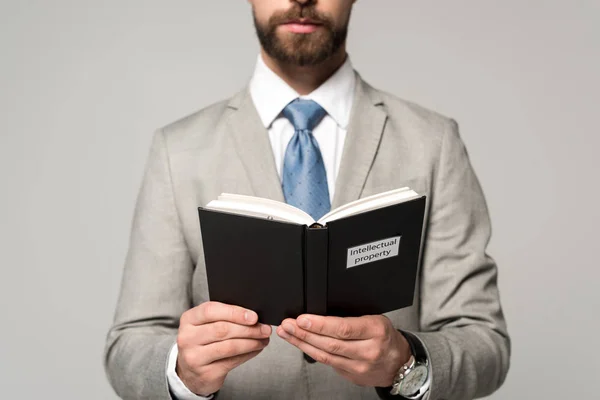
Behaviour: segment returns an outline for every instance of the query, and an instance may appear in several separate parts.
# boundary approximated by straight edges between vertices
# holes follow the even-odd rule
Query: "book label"
[[[351,268],[357,266],[393,257],[398,255],[401,236],[397,236],[354,247],[348,249],[347,256],[347,268]]]

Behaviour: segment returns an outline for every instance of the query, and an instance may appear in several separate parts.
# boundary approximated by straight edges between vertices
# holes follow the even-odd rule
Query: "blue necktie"
[[[283,190],[286,202],[306,212],[317,220],[330,211],[330,203],[326,172],[321,153],[317,142],[311,132],[327,113],[319,104],[311,100],[296,99],[284,108],[283,114],[294,126],[295,132],[287,147],[284,159],[283,174]]]

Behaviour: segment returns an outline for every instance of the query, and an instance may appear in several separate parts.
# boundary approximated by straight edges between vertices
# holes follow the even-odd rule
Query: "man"
[[[250,0],[262,49],[250,86],[229,100],[211,106],[159,130],[155,135],[135,212],[130,245],[114,324],[108,335],[105,361],[109,378],[117,393],[124,399],[196,399],[209,397],[251,399],[469,399],[490,394],[503,383],[509,366],[509,340],[498,296],[495,262],[485,252],[491,233],[486,203],[454,121],[370,87],[352,68],[346,52],[346,33],[354,0]],[[289,202],[316,216],[354,199],[408,185],[428,198],[418,285],[413,307],[381,315],[346,318],[306,315],[284,321],[275,329],[257,322],[255,311],[209,301],[197,210],[223,192],[247,194]]]

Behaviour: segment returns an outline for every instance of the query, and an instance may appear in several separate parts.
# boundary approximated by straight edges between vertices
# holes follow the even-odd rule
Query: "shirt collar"
[[[305,96],[301,96],[265,64],[261,56],[259,55],[253,76],[250,83],[250,94],[260,117],[265,127],[269,128],[289,103],[297,98],[309,99],[313,100],[323,107],[327,113],[341,128],[346,129],[349,123],[351,107],[353,103],[356,78],[349,56],[344,63],[332,76],[313,92]]]

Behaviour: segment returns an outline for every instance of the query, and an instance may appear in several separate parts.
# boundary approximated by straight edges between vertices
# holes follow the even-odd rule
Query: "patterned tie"
[[[318,144],[311,132],[327,113],[319,104],[311,100],[296,99],[285,107],[283,114],[294,126],[295,132],[287,147],[284,160],[283,173],[283,191],[287,203],[303,210],[317,220],[330,211],[330,199],[325,168]]]

